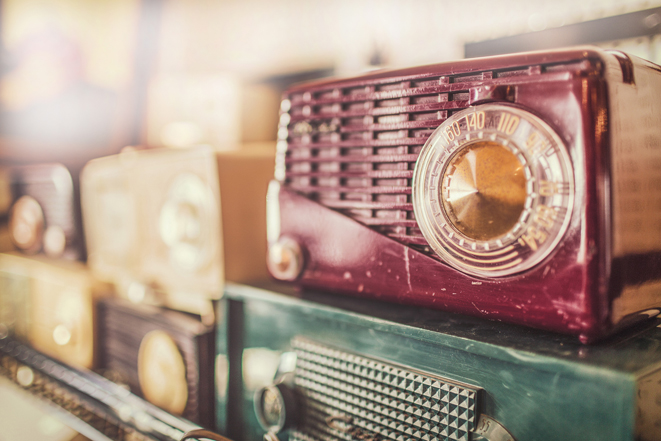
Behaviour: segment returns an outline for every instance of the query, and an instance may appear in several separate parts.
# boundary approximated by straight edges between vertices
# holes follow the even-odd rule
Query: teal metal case
[[[599,345],[585,346],[570,337],[459,315],[343,297],[308,294],[303,298],[240,285],[227,285],[225,298],[220,302],[216,368],[217,430],[236,440],[314,440],[318,439],[371,440],[551,440],[661,440],[661,330],[658,319]]]

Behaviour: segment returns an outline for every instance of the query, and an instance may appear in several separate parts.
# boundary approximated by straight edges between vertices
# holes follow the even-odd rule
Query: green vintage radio
[[[216,365],[217,429],[233,439],[255,440],[452,440],[524,441],[529,440],[658,440],[661,436],[661,331],[658,320],[600,344],[587,347],[566,336],[468,317],[358,299],[305,294],[304,298],[280,295],[270,290],[229,284],[221,304]]]

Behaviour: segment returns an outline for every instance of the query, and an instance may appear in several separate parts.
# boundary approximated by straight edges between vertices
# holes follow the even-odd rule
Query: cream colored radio
[[[121,295],[135,302],[146,302],[205,315],[213,312],[210,300],[221,298],[224,279],[241,282],[268,277],[265,263],[266,243],[265,200],[268,180],[273,171],[275,148],[271,145],[218,153],[206,148],[178,150],[170,149],[128,149],[120,154],[94,160],[87,164],[81,175],[81,194],[89,263],[93,273],[102,280],[114,283]]]
[[[75,366],[91,368],[95,361],[95,300],[105,292],[103,286],[94,281],[88,269],[81,263],[56,260],[41,256],[27,257],[12,253],[0,254],[0,333],[4,335],[12,334],[31,343],[33,347],[51,356]]]

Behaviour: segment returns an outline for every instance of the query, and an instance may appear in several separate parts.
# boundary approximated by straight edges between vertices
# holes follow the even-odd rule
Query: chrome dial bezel
[[[574,207],[574,174],[570,155],[563,141],[553,129],[539,117],[518,107],[500,104],[483,104],[463,110],[452,115],[435,130],[424,145],[416,163],[412,184],[412,200],[415,216],[420,229],[433,251],[447,263],[465,273],[488,278],[509,276],[531,269],[547,257],[555,249],[567,230]],[[524,170],[526,183],[526,201],[518,221],[507,233],[489,240],[479,240],[466,236],[456,228],[441,199],[446,195],[449,183],[448,166],[458,154],[471,145],[481,141],[493,141],[506,147],[518,158]]]

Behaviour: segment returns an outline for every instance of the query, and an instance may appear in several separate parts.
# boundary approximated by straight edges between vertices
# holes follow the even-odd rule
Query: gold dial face
[[[180,415],[184,412],[188,399],[188,387],[184,360],[174,340],[165,331],[155,330],[145,335],[140,345],[138,360],[138,372],[140,385],[145,398],[152,403],[172,413]]]
[[[544,121],[530,113],[515,107],[496,104],[485,104],[456,113],[449,118],[430,136],[417,161],[413,179],[413,203],[416,219],[425,238],[431,247],[444,261],[468,274],[490,277],[507,276],[524,271],[536,265],[554,250],[568,227],[574,201],[574,182],[571,160],[562,140]]]
[[[447,182],[446,197],[441,200],[453,226],[466,236],[479,240],[491,240],[508,232],[517,222],[523,210],[527,194],[523,166],[516,156],[503,145],[490,141],[480,141],[468,145],[451,159],[446,170]]]

